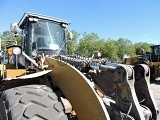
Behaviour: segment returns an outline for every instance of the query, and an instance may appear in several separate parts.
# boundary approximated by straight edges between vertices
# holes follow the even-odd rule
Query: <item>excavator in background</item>
[[[158,113],[158,109],[153,96],[150,90],[149,84],[150,74],[150,70],[148,66],[144,64],[138,64],[134,66],[119,64],[115,66],[107,65],[103,59],[99,58],[100,54],[96,51],[91,58],[84,58],[84,57],[68,55],[66,45],[67,40],[71,40],[73,36],[72,33],[66,34],[65,30],[70,23],[70,22],[60,19],[33,13],[25,13],[20,20],[19,23],[11,23],[11,30],[15,36],[18,36],[18,28],[22,29],[22,46],[14,45],[6,46],[6,53],[8,57],[7,63],[0,64],[0,120],[28,120],[26,119],[38,120],[104,120],[157,120]]]

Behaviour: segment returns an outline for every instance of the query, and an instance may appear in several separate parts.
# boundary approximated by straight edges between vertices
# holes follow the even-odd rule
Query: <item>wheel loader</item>
[[[72,56],[67,54],[66,43],[68,39],[72,39],[72,33],[66,34],[65,30],[70,23],[69,21],[33,13],[25,13],[20,20],[19,23],[11,23],[11,30],[15,36],[18,36],[18,27],[22,31],[21,35],[23,39],[21,46],[17,45],[11,45],[6,47],[6,53],[8,57],[7,62],[0,64],[0,73],[1,77],[0,86],[0,120],[68,120],[133,120],[157,120],[158,109],[151,92],[148,83],[150,75],[150,70],[148,66],[143,64],[139,64],[135,66],[117,64],[117,66],[108,66],[103,59],[96,58],[100,55],[95,52],[91,58],[86,58],[78,56]],[[93,66],[95,62],[98,63],[96,67]]]
[[[140,55],[133,57],[125,58],[125,60],[121,63],[125,64],[130,65],[142,64],[146,64],[150,67],[151,73],[151,81],[156,79],[156,78],[160,77],[160,45],[154,45],[152,46],[151,47],[151,52],[146,52],[142,49],[141,51],[142,55]]]

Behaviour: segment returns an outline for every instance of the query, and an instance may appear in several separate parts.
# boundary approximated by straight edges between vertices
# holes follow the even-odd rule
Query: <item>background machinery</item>
[[[142,55],[140,55],[133,57],[125,58],[125,61],[124,59],[123,64],[131,65],[142,64],[146,64],[150,67],[151,73],[151,80],[155,80],[155,78],[160,77],[160,45],[155,45],[151,46],[151,52],[146,52],[142,51]]]
[[[148,66],[144,64],[138,64],[134,66],[118,64],[115,66],[109,65],[102,59],[95,59],[101,55],[95,52],[92,58],[86,58],[79,56],[75,56],[67,55],[66,46],[66,37],[65,28],[71,23],[67,21],[33,13],[25,13],[18,24],[12,24],[11,27],[12,32],[17,36],[18,30],[18,26],[22,31],[22,35],[23,39],[22,46],[12,45],[7,47],[8,60],[8,64],[0,64],[1,77],[0,86],[0,119],[7,120],[24,120],[28,119],[37,120],[64,120],[69,119],[78,120],[152,120],[150,119],[157,120],[158,109],[150,90],[149,86],[150,70]],[[72,34],[70,32],[68,40],[72,38]]]

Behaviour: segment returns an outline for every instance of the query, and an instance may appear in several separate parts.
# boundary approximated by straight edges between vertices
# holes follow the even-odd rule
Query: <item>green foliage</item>
[[[109,40],[104,43],[105,48],[103,52],[105,53],[102,53],[104,57],[108,57],[108,59],[112,61],[117,58],[118,47],[116,45],[114,40]]]
[[[82,38],[81,38],[77,49],[79,52],[80,53],[84,55],[91,56],[92,56],[93,52],[93,51],[97,51],[98,50],[98,46],[100,46],[94,42],[96,42],[100,40],[99,36],[95,33],[91,33],[91,34],[84,33]]]
[[[131,41],[127,39],[121,38],[120,38],[116,41],[116,45],[118,48],[117,55],[120,60],[123,60],[125,55],[130,56],[134,55],[135,53],[134,46],[133,46]]]
[[[135,47],[136,55],[138,55],[142,54],[142,50],[144,50],[144,52],[151,52],[151,47],[150,46],[152,45],[145,42],[139,42],[135,44]]]
[[[7,40],[11,40],[13,37],[12,33],[8,30],[6,32],[5,30],[1,36],[1,39]]]
[[[100,39],[98,35],[96,33],[92,33],[90,34],[84,33],[82,39],[81,37],[80,42],[78,46],[78,49],[77,49],[81,54],[86,55],[90,57],[91,57],[94,51],[98,51],[101,52],[102,56],[102,57],[106,57],[111,60],[115,59],[116,57],[117,59],[117,47],[114,40],[110,40],[110,39],[107,41],[103,39]]]
[[[12,32],[11,32],[8,30],[7,30],[3,32],[0,36],[2,42],[0,43],[2,43],[1,47],[3,48],[1,49],[4,49],[8,42],[7,41],[9,40],[14,42],[10,42],[12,43],[16,43],[13,41],[17,41],[17,44],[20,45],[22,40],[20,36],[16,37],[13,36]],[[6,42],[5,43],[5,41],[6,41]]]

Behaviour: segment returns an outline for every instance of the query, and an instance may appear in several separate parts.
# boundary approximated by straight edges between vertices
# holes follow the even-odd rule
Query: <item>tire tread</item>
[[[2,97],[3,101],[7,114],[9,120],[15,120],[28,119],[35,120],[33,119],[55,120],[66,120],[67,118],[67,116],[65,115],[63,107],[61,102],[58,101],[58,97],[57,96],[50,88],[44,85],[26,85],[28,86],[23,86],[10,89],[9,89],[5,91],[3,96]]]

